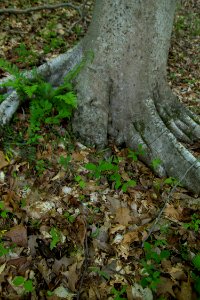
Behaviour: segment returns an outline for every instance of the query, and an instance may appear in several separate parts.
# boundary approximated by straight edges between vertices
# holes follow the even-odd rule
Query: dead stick
[[[12,13],[13,14],[24,14],[33,12],[41,10],[53,10],[58,8],[65,7],[71,8],[78,11],[79,15],[81,15],[81,12],[79,7],[74,5],[70,3],[59,3],[61,4],[52,5],[48,5],[40,6],[24,9],[18,9],[12,8],[4,9],[0,9],[0,14]]]

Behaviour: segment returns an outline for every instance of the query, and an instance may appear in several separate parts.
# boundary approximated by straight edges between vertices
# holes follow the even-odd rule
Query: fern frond
[[[38,86],[36,83],[35,85],[29,86],[27,86],[27,85],[23,87],[24,92],[28,95],[29,98],[32,98],[33,94],[35,93],[38,88]]]
[[[56,96],[56,98],[63,101],[67,104],[73,106],[71,107],[76,108],[77,106],[77,98],[75,94],[73,93],[75,92],[69,92],[63,95],[60,95]]]
[[[13,64],[6,60],[2,59],[0,59],[0,68],[12,75],[16,77],[18,77],[20,74],[20,72],[17,66]]]

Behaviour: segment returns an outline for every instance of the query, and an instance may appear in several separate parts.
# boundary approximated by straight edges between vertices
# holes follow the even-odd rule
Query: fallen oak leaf
[[[28,242],[27,235],[27,229],[21,224],[15,226],[5,233],[5,236],[11,239],[11,241],[19,246],[23,247],[27,247]]]
[[[117,209],[116,212],[115,221],[120,224],[123,225],[127,226],[129,223],[130,221],[131,223],[132,219],[129,213],[130,213],[130,210],[128,208],[124,207],[121,207]]]

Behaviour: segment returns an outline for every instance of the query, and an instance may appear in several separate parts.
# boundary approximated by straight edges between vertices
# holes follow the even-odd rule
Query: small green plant
[[[193,230],[196,234],[199,230],[200,228],[200,218],[196,215],[198,214],[193,214],[192,217],[192,219],[190,223],[187,223],[183,224],[184,228]]]
[[[80,188],[83,188],[81,189],[85,188],[86,184],[86,183],[80,175],[76,176],[75,177],[75,181],[79,184]]]
[[[94,232],[91,233],[91,237],[93,238],[97,238],[99,236],[100,230],[98,227]]]
[[[65,169],[67,169],[69,164],[71,160],[71,156],[69,155],[65,156],[67,157],[62,156],[60,157],[59,162],[64,168]]]
[[[193,272],[192,271],[191,276],[194,282],[194,288],[198,295],[200,296],[200,276],[195,274],[195,272]],[[196,299],[200,299],[200,298],[198,298]]]
[[[70,212],[65,212],[64,215],[70,223],[74,223],[74,222],[76,218],[76,216],[69,213]]]
[[[44,53],[46,54],[65,45],[65,41],[61,38],[57,37],[57,33],[52,31],[53,32],[50,32],[47,36],[46,34],[45,38],[48,44],[44,46]]]
[[[26,280],[23,276],[16,276],[13,280],[13,282],[12,280],[13,285],[18,286],[23,286],[25,292],[28,293],[33,292],[34,289],[32,280],[30,279]]]
[[[86,164],[85,167],[89,172],[90,170],[90,176],[100,180],[101,177],[105,177],[112,182],[114,182],[114,186],[116,190],[120,188],[125,192],[126,192],[128,187],[134,187],[136,184],[135,180],[129,180],[125,181],[119,172],[119,168],[118,163],[119,165],[119,159],[117,158],[113,158],[109,161],[99,161],[98,165],[91,163]]]
[[[5,255],[10,254],[8,253],[12,251],[12,247],[5,247],[4,243],[0,240],[0,257],[1,257]]]
[[[20,72],[17,66],[13,65],[9,62],[2,59],[0,59],[0,68],[10,73],[14,78],[1,85],[4,87],[10,87],[14,88],[17,92],[21,100],[29,100],[30,106],[30,122],[28,130],[28,139],[27,143],[30,144],[36,143],[41,136],[38,132],[41,128],[42,125],[49,124],[58,124],[64,119],[70,119],[73,111],[77,105],[77,99],[73,87],[72,81],[78,74],[85,64],[86,58],[72,70],[68,73],[63,82],[64,83],[55,89],[50,83],[46,82],[38,75],[36,71],[33,71],[31,78],[25,75],[25,73]]]
[[[200,278],[199,274],[200,268],[200,253],[199,253],[197,254],[196,254],[192,260],[192,263],[194,267],[194,271],[191,272],[191,276],[194,282],[194,286],[195,290],[200,297]]]
[[[54,293],[52,291],[48,290],[47,292],[47,296],[50,297],[54,295]]]
[[[95,272],[96,273],[103,278],[107,280],[110,280],[110,275],[106,272],[100,270],[100,268],[96,267],[89,267],[89,269],[91,272]]]
[[[5,205],[3,201],[0,201],[0,216],[5,219],[6,218],[8,217],[8,212],[5,208]]]
[[[177,179],[173,177],[168,177],[170,178],[166,178],[164,181],[164,184],[167,184],[171,186],[180,185],[178,180]]]
[[[16,61],[27,64],[27,65],[31,66],[36,64],[38,59],[36,52],[35,52],[31,50],[27,49],[26,45],[23,43],[21,43],[15,50],[16,54],[17,52],[18,58]]]
[[[57,228],[53,227],[52,227],[50,231],[50,234],[52,238],[52,240],[50,244],[50,250],[51,250],[57,246],[57,245],[61,240],[61,233]]]
[[[197,256],[196,254],[192,260],[192,262],[195,268],[200,271],[200,253],[197,254]]]
[[[145,150],[143,149],[143,145],[141,144],[138,145],[138,150],[136,151],[132,151],[134,150],[129,149],[128,157],[132,159],[133,161],[137,161],[138,160],[138,156],[141,155],[145,155]]]
[[[115,296],[114,299],[115,300],[125,300],[128,298],[122,298],[121,296],[126,293],[127,286],[122,286],[121,290],[119,291],[114,288],[114,286],[111,290],[111,293]]]
[[[46,45],[44,45],[43,50],[44,48],[44,53],[46,54],[53,50],[60,48],[65,46],[65,42],[61,36],[59,37],[58,33],[54,30],[56,26],[57,22],[55,20],[48,22],[48,23],[45,28],[42,32],[42,36],[45,41]]]
[[[43,160],[40,160],[36,161],[36,163],[35,168],[39,176],[41,176],[44,172],[46,169],[46,162]]]
[[[79,25],[77,24],[73,29],[73,31],[78,35],[76,36],[81,36],[83,33],[83,28]]]
[[[162,162],[159,158],[155,158],[157,159],[154,159],[151,163],[152,168],[155,170],[157,169]]]
[[[161,253],[157,253],[154,249],[159,246],[162,246],[166,244],[166,242],[162,240],[158,240],[152,246],[150,243],[146,242],[144,243],[145,259],[142,259],[141,262],[143,269],[142,271],[143,277],[141,280],[141,284],[144,288],[148,286],[150,288],[154,291],[156,290],[157,286],[160,282],[160,273],[161,273],[158,269],[158,265],[160,264],[163,259],[167,259],[170,255],[170,252],[167,250],[162,250],[158,251]]]

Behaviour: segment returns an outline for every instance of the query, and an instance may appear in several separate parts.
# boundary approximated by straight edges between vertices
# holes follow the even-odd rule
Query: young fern
[[[1,85],[5,87],[10,87],[14,88],[17,92],[21,100],[29,100],[30,114],[29,127],[28,132],[31,139],[40,129],[43,124],[59,124],[61,120],[66,118],[69,119],[72,115],[73,110],[77,107],[77,98],[73,88],[72,80],[76,77],[85,64],[85,60],[84,60],[68,73],[64,80],[63,84],[56,88],[53,87],[50,83],[46,82],[40,77],[34,69],[31,78],[27,78],[26,74],[19,71],[18,67],[13,65],[9,62],[2,59],[0,59],[0,67],[11,74],[14,78],[12,78],[6,82]]]

